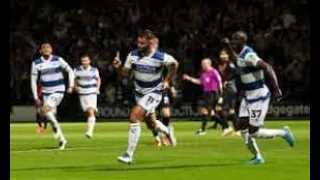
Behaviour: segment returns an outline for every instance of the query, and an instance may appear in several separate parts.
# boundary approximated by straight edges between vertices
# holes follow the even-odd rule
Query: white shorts
[[[90,108],[95,109],[93,110],[97,111],[97,94],[91,94],[87,95],[79,95],[80,104],[83,111],[85,112]]]
[[[156,109],[159,105],[162,99],[162,94],[153,93],[149,93],[141,97],[135,97],[137,104],[138,105],[139,105],[146,111],[146,115],[149,115],[150,113],[154,113]]]
[[[242,100],[239,109],[239,118],[244,117],[249,117],[249,124],[255,127],[259,127],[263,126],[265,118],[268,112],[270,97],[266,97],[268,98],[263,98],[260,100],[249,102],[244,98]]]
[[[43,105],[51,108],[51,109],[55,114],[57,110],[57,106],[59,106],[59,105],[63,99],[64,95],[63,93],[53,93],[49,95],[43,95]]]

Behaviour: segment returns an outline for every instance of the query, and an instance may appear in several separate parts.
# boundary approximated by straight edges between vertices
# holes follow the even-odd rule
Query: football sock
[[[281,137],[285,136],[285,131],[280,129],[260,129],[255,133],[251,134],[252,137],[261,138],[265,138],[265,139],[269,138],[273,138],[277,136],[281,136]]]
[[[170,119],[170,117],[163,117],[162,123],[166,126],[168,127]]]
[[[45,114],[46,116],[51,122],[53,126],[54,129],[55,127],[56,131],[56,132],[58,136],[59,141],[62,142],[60,141],[65,141],[65,138],[58,122],[53,112],[51,111],[50,111]]]
[[[90,117],[88,117],[88,121],[87,119],[88,125],[88,132],[93,132],[94,130],[95,125],[96,121],[96,117],[94,116]]]
[[[221,111],[220,116],[221,117],[217,117],[218,122],[221,126],[223,130],[224,129],[229,128],[229,126],[226,120],[226,118]]]
[[[127,153],[131,158],[133,155],[139,140],[141,133],[141,128],[139,123],[131,123],[130,126],[128,138],[128,144]]]
[[[202,122],[201,126],[201,130],[203,131],[207,130],[206,129],[207,122],[210,117],[207,115],[201,115]]]
[[[42,119],[40,115],[38,114],[36,114],[36,121],[38,125],[38,127],[42,127],[42,124],[41,119]]]
[[[169,135],[169,128],[164,125],[161,121],[157,120],[155,121],[156,123],[156,129],[157,129],[162,132],[166,134],[167,135]]]

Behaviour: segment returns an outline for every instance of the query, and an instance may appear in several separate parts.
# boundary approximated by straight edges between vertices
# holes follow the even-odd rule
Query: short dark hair
[[[90,59],[90,55],[86,53],[80,55],[80,59],[85,57],[89,57]]]
[[[150,40],[156,37],[155,36],[155,35],[151,30],[147,29],[143,31],[139,34],[140,35],[137,37],[143,38],[147,38],[145,39]]]

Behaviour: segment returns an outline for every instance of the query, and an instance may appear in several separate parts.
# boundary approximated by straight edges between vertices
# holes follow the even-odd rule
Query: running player
[[[202,71],[203,71],[201,75],[200,79],[194,78],[186,74],[183,75],[183,79],[202,86],[203,90],[202,102],[201,104],[200,113],[202,117],[202,125],[200,129],[195,134],[202,135],[206,134],[206,129],[207,121],[213,116],[215,116],[217,121],[221,124],[223,131],[222,136],[226,136],[232,133],[233,129],[229,127],[229,126],[225,119],[222,119],[214,114],[214,108],[216,107],[217,103],[221,103],[222,99],[221,96],[219,99],[219,93],[222,94],[223,90],[221,78],[218,71],[214,68],[212,67],[212,63],[211,59],[206,58],[201,61]]]
[[[95,113],[97,112],[97,95],[100,93],[99,88],[100,90],[101,81],[98,69],[97,68],[90,65],[91,61],[89,55],[84,55],[82,56],[81,57],[81,65],[74,69],[75,79],[76,79],[75,88],[79,96],[80,103],[83,111],[86,113],[87,117],[88,128],[86,134],[85,132],[86,137],[91,138],[92,138],[96,121]]]
[[[173,128],[164,126],[161,122],[156,120],[155,110],[161,101],[162,95],[162,89],[167,87],[171,79],[172,75],[176,73],[178,66],[178,62],[171,56],[162,52],[154,50],[151,46],[151,40],[155,37],[152,31],[146,30],[138,35],[137,43],[138,49],[130,52],[123,67],[121,65],[120,57],[116,57],[113,62],[113,65],[122,76],[129,76],[131,72],[134,82],[134,90],[136,105],[131,109],[130,116],[130,127],[128,141],[128,147],[126,153],[117,158],[121,162],[130,164],[133,159],[133,155],[139,140],[141,132],[141,128],[139,122],[141,120],[146,119],[146,122],[151,124],[152,129],[157,129],[167,135],[168,138],[174,147],[176,145],[176,141]],[[163,70],[165,66],[169,69],[165,78],[163,80]]]
[[[65,81],[62,72],[63,69],[68,73],[69,81],[69,85],[67,91],[68,93],[72,93],[74,81],[74,75],[72,69],[64,59],[60,57],[52,55],[52,47],[50,43],[43,43],[40,50],[41,56],[32,62],[31,73],[31,87],[34,99],[37,106],[41,106],[41,113],[48,119],[55,130],[55,136],[59,141],[59,149],[64,149],[67,143],[67,141],[64,135],[56,118],[56,113],[57,107],[63,99],[65,90]],[[37,80],[39,76],[42,87],[43,103],[39,97],[37,91]]]
[[[218,104],[216,108],[217,114],[223,113],[222,114],[222,116],[227,117],[229,117],[232,121],[235,131],[239,131],[237,126],[239,121],[235,111],[236,105],[237,96],[236,77],[236,68],[232,61],[231,63],[229,60],[229,56],[226,50],[225,51],[224,49],[220,51],[219,58],[218,70],[222,79],[223,87],[224,88],[223,95],[223,100],[222,104]]]
[[[292,147],[295,145],[295,140],[288,126],[284,126],[283,129],[268,129],[260,128],[263,126],[266,115],[267,115],[271,94],[267,86],[264,81],[264,74],[270,78],[272,86],[271,87],[273,97],[279,101],[282,95],[281,91],[279,87],[277,78],[272,66],[262,60],[252,48],[246,45],[247,39],[247,34],[242,31],[237,31],[232,36],[232,41],[231,43],[227,37],[222,41],[225,45],[231,57],[241,69],[241,73],[240,77],[241,81],[241,89],[244,90],[244,96],[241,102],[239,112],[239,119],[240,117],[239,127],[245,143],[251,153],[252,153],[253,157],[248,163],[253,164],[259,164],[264,163],[264,159],[261,154],[256,142],[256,138],[273,138],[277,136],[281,137]]]

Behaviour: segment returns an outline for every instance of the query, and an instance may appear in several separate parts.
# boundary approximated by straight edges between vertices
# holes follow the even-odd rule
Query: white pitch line
[[[87,147],[84,147],[80,148],[67,148],[63,150],[55,149],[37,149],[23,150],[11,151],[10,153],[18,154],[19,153],[37,152],[44,152],[59,151],[66,151],[81,150],[86,150],[99,149],[103,149],[106,147],[91,147],[93,148]],[[110,149],[109,147],[108,149]]]

